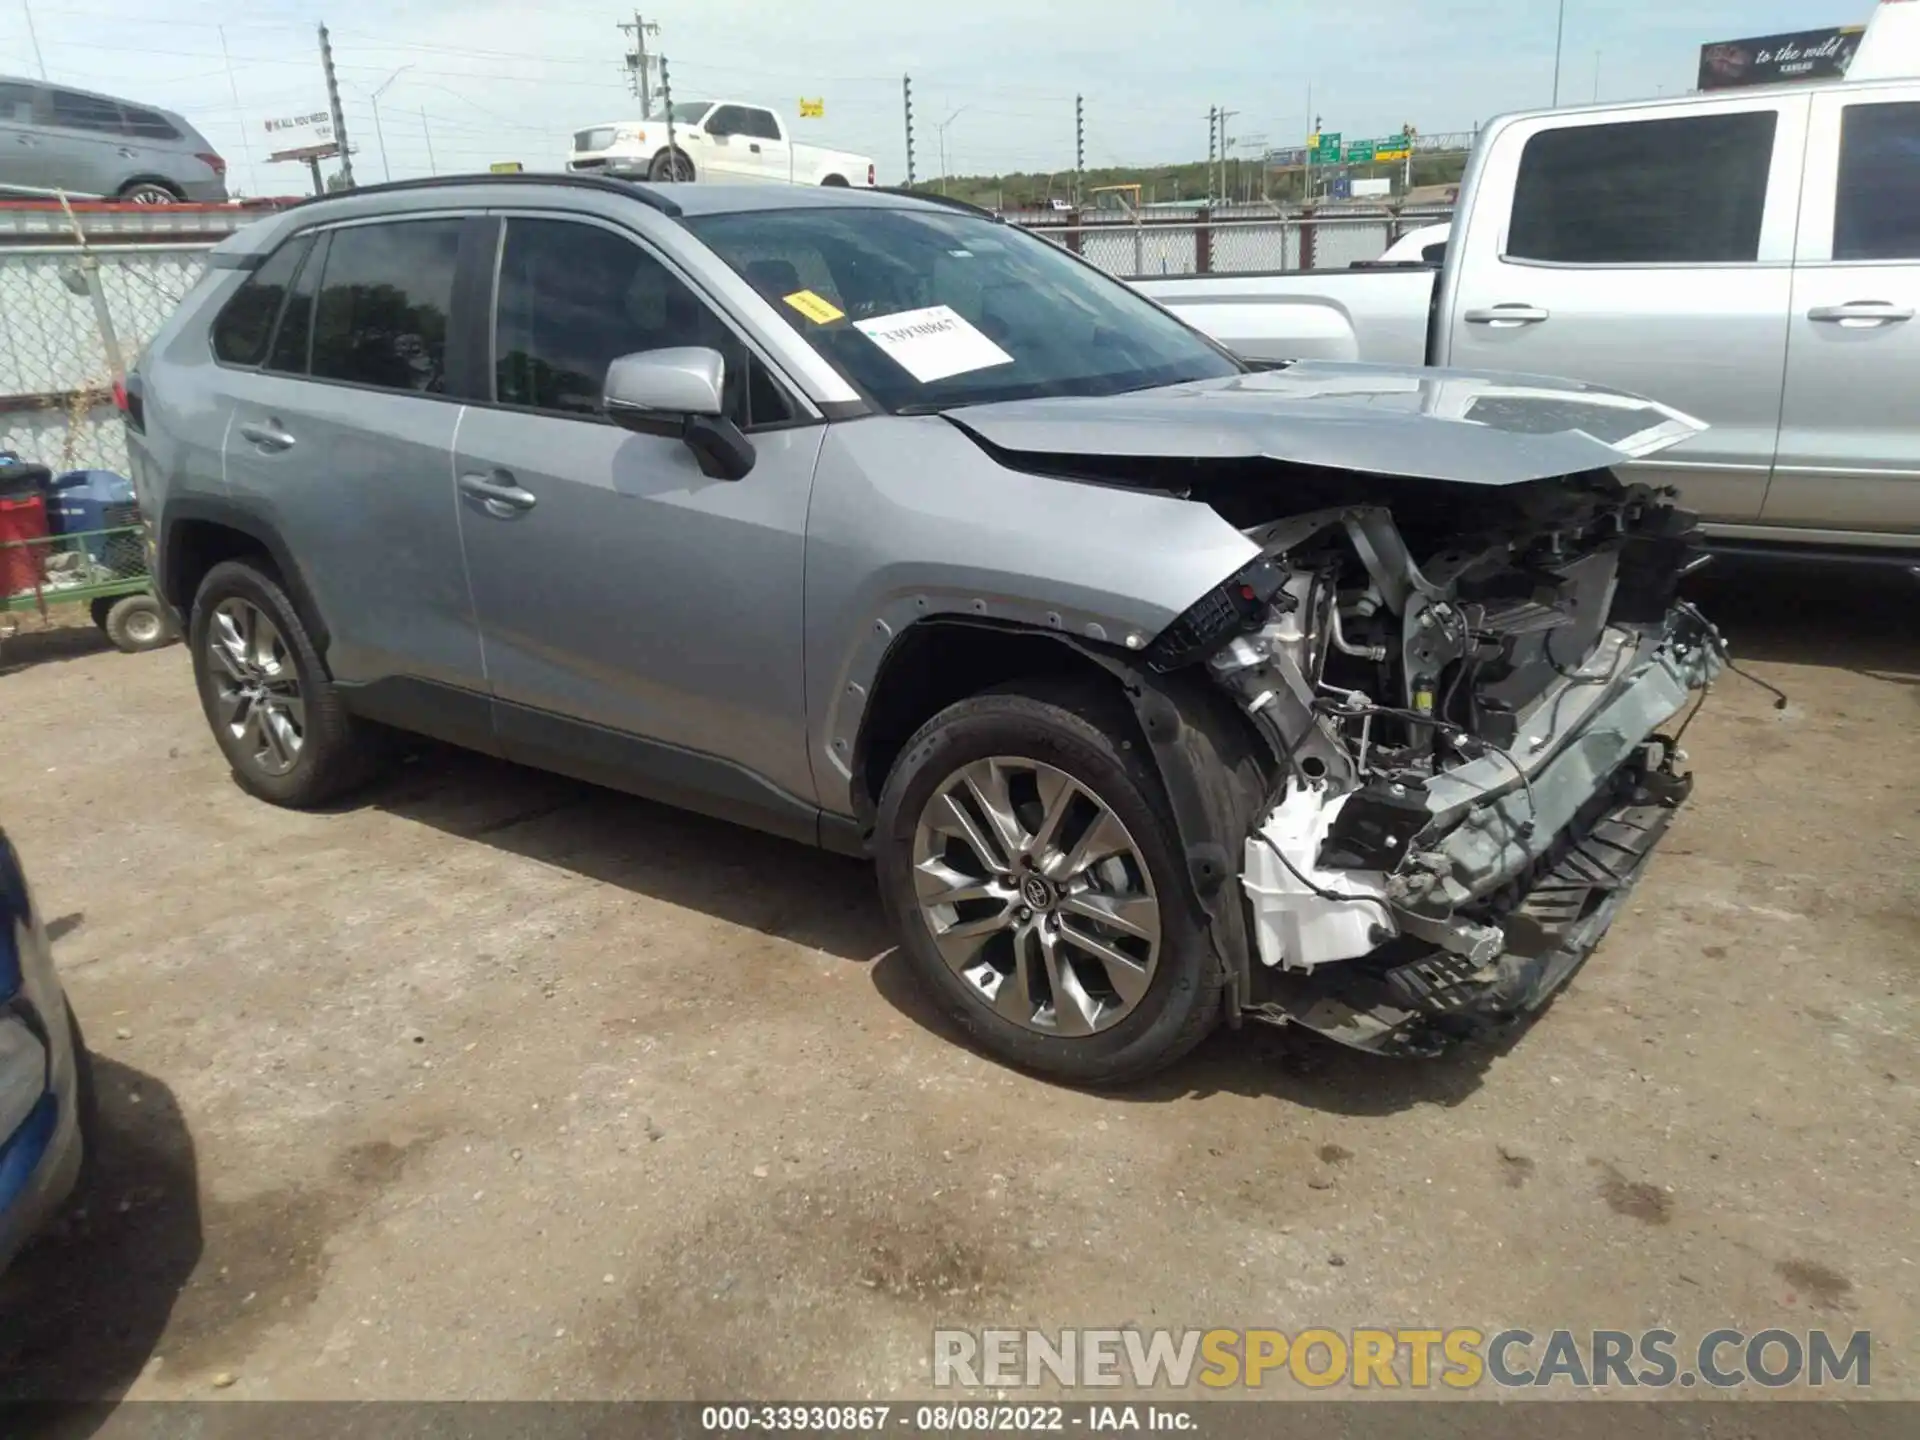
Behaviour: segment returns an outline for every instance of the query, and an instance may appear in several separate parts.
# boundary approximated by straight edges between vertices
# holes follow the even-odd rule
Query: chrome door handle
[[[260,448],[270,451],[282,451],[292,448],[296,443],[296,438],[281,428],[277,419],[264,422],[247,422],[238,427],[241,435]]]
[[[1466,322],[1502,328],[1545,322],[1550,318],[1550,312],[1546,309],[1524,304],[1500,304],[1490,308],[1467,310],[1463,317]]]
[[[458,485],[464,494],[480,500],[488,513],[498,518],[507,519],[530,510],[537,502],[536,496],[517,484],[511,473],[504,470],[496,470],[485,474],[473,473],[460,475]]]
[[[1851,327],[1874,326],[1911,320],[1916,312],[1910,307],[1897,307],[1890,302],[1878,301],[1857,301],[1840,304],[1814,307],[1806,313],[1810,321],[1841,324]]]

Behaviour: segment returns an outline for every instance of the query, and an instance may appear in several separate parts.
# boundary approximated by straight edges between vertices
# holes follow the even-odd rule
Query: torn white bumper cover
[[[1520,725],[1514,745],[1416,783],[1379,781],[1346,794],[1294,781],[1246,842],[1243,877],[1263,974],[1255,990],[1266,1017],[1300,1024],[1360,1049],[1430,1054],[1457,1038],[1536,1010],[1568,979],[1597,943],[1692,783],[1675,765],[1684,758],[1659,731],[1721,668],[1725,652],[1717,633],[1688,605],[1680,604],[1660,632],[1610,626],[1585,665]]]

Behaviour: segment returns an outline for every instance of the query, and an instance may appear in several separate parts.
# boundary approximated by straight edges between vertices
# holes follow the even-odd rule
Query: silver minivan
[[[98,94],[21,78],[0,76],[0,193],[39,194],[58,192],[151,204],[227,201],[226,163],[209,142],[177,114]]]

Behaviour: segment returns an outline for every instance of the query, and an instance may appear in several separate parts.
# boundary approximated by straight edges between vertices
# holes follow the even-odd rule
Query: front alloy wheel
[[[1048,1036],[1081,1037],[1105,1031],[1132,1014],[1150,987],[1161,948],[1160,908],[1142,851],[1127,827],[1097,793],[1056,767],[1034,760],[1002,755],[971,762],[944,779],[924,806],[915,832],[912,855],[919,909],[943,961],[982,1005],[1014,1024]]]
[[[212,614],[205,644],[214,686],[217,721],[264,775],[286,775],[298,762],[306,731],[306,711],[298,671],[289,648],[272,619],[247,599],[233,596],[220,602]]]

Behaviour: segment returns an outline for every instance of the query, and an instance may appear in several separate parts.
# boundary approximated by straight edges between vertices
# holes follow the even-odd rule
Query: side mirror
[[[751,442],[724,413],[725,360],[718,351],[705,347],[684,347],[641,352],[619,357],[610,364],[603,389],[603,410],[614,422],[631,431],[680,439],[692,450],[704,476],[737,481],[751,472],[756,456]]]

